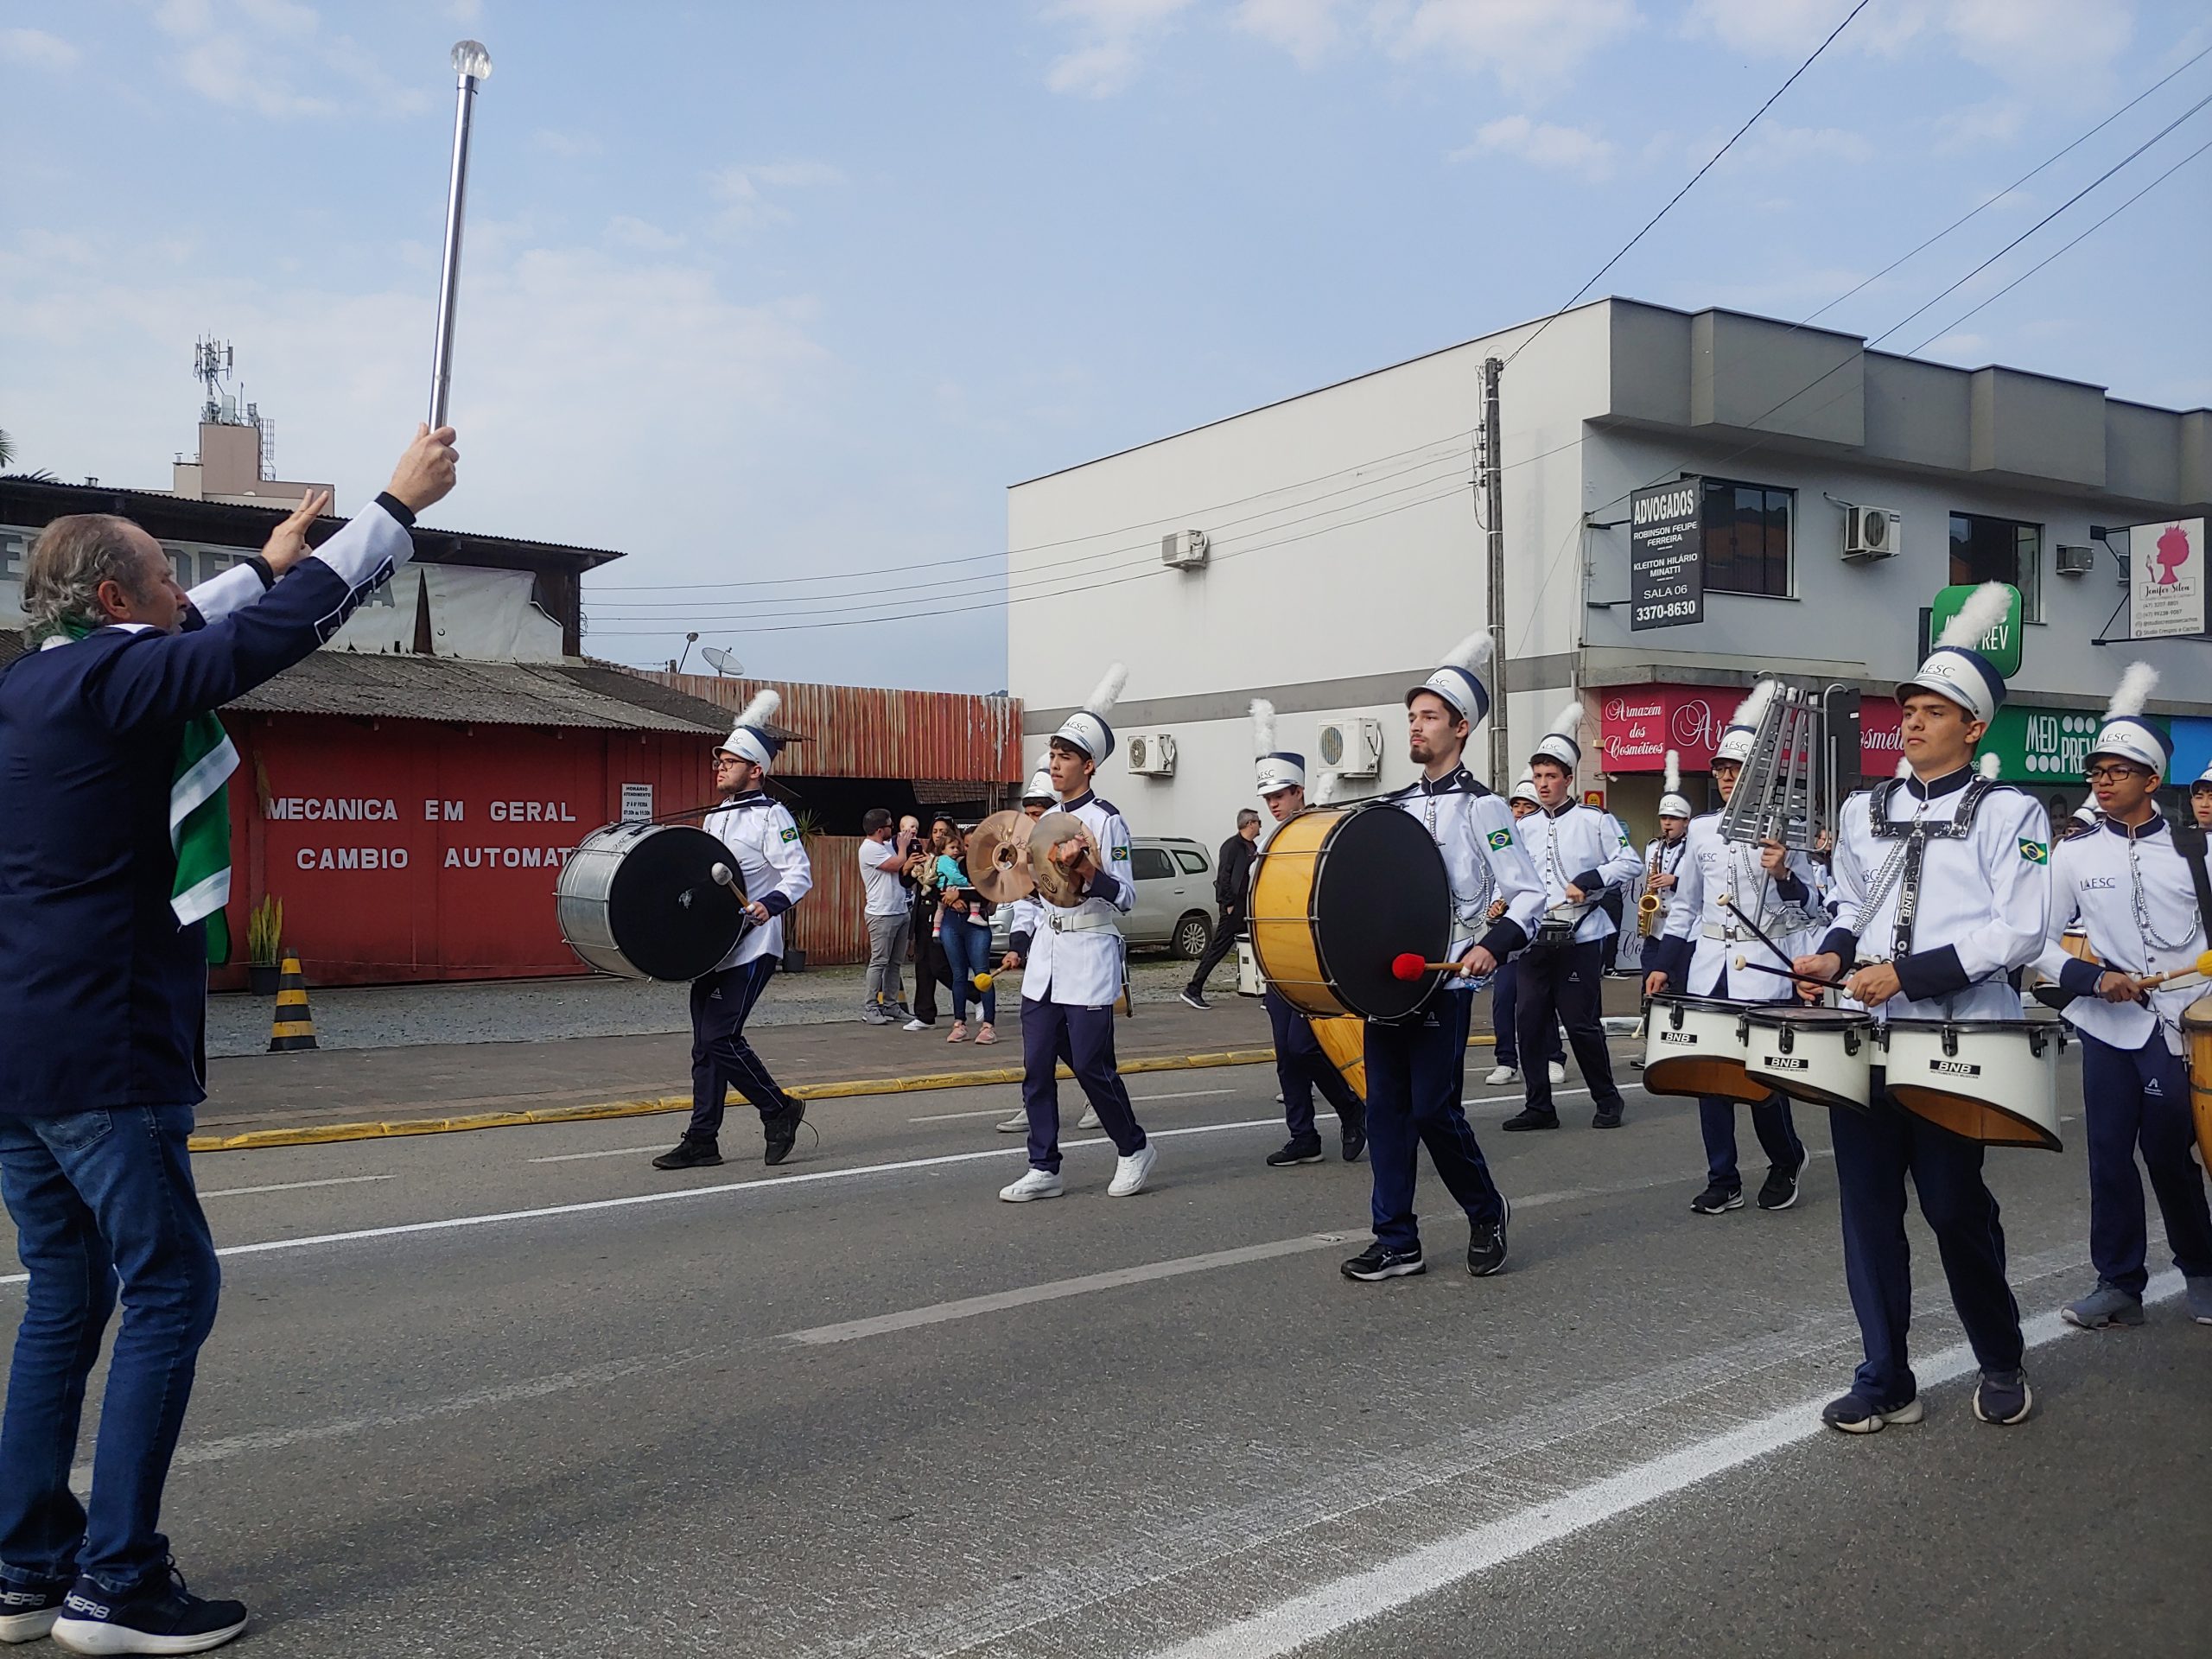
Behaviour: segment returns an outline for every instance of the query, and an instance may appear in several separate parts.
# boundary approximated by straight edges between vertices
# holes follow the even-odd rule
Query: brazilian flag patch
[[[2018,843],[2019,853],[2024,861],[2037,865],[2048,864],[2048,845],[2042,842],[2022,838]]]
[[[1112,861],[1127,861],[1129,857],[1129,848],[1125,845],[1116,845],[1112,848],[1110,857]]]
[[[1502,850],[1511,845],[1513,838],[1510,830],[1500,829],[1491,832],[1488,838],[1488,846],[1494,850]]]
[[[799,832],[796,826],[785,828],[781,834],[781,841],[785,843],[796,842],[799,837]]]

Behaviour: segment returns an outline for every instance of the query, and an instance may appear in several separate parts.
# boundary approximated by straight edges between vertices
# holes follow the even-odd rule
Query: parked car
[[[1137,892],[1134,910],[1117,918],[1122,932],[1132,948],[1167,948],[1183,960],[1195,960],[1203,955],[1211,939],[1217,912],[1213,895],[1213,861],[1211,853],[1198,842],[1180,837],[1137,837],[1132,842],[1130,868]],[[993,950],[995,957],[1008,949],[1010,935],[1005,908],[994,917]]]

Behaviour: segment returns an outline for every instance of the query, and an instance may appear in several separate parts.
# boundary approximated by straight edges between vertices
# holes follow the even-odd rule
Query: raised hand
[[[426,424],[418,423],[418,432],[397,463],[388,486],[389,493],[416,514],[444,498],[454,487],[457,474],[457,451],[454,447],[455,429],[447,425],[433,432]]]
[[[334,498],[328,489],[315,490],[272,531],[260,554],[275,575],[281,576],[312,550],[307,540],[308,531],[316,518],[327,512]]]

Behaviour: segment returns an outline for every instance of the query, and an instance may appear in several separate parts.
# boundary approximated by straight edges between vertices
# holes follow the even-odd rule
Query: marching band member
[[[1143,1189],[1156,1160],[1156,1150],[1137,1122],[1126,1088],[1117,1073],[1114,1046],[1114,1005],[1125,982],[1124,942],[1116,918],[1135,905],[1129,827],[1117,809],[1094,795],[1090,784],[1099,763],[1112,754],[1116,741],[1107,717],[1126,680],[1126,669],[1115,663],[1085,705],[1068,718],[1050,741],[1047,767],[1064,812],[1079,819],[1096,841],[1096,855],[1081,837],[1063,842],[1049,855],[1081,886],[1083,899],[1071,908],[1040,903],[1033,912],[1033,932],[1014,939],[1014,952],[1026,960],[1023,985],[1024,1105],[1028,1119],[1029,1171],[998,1193],[1002,1201],[1021,1203],[1062,1195],[1056,1065],[1063,1054],[1120,1155],[1108,1196],[1129,1197]]]
[[[1904,755],[1911,774],[1851,797],[1842,809],[1834,863],[1840,914],[1820,951],[1796,959],[1798,972],[1827,979],[1847,973],[1847,997],[1882,1021],[1891,1018],[2018,1020],[2020,1003],[2007,976],[2040,955],[2049,910],[2049,818],[2032,796],[1976,775],[1973,753],[2005,696],[2004,679],[1973,646],[2004,617],[2010,594],[1993,582],[1972,594],[1911,680],[1898,686]],[[1887,1094],[1878,1067],[1869,1110],[1831,1112],[1847,1281],[1866,1352],[1850,1391],[1823,1408],[1825,1423],[1859,1434],[1923,1416],[1906,1347],[1911,1302],[1910,1255],[1903,1224],[1908,1173],[1937,1243],[1953,1300],[1981,1372],[1973,1409],[1986,1423],[2018,1424],[2031,1408],[2017,1303],[2008,1285],[1999,1206],[1981,1176],[1985,1147],[1912,1116]],[[1881,956],[1855,966],[1861,942]]]
[[[810,860],[791,813],[764,791],[766,777],[784,741],[767,725],[781,706],[779,692],[764,689],[746,703],[725,743],[712,753],[715,787],[723,804],[706,816],[702,827],[728,846],[751,925],[722,963],[691,984],[693,1112],[677,1147],[652,1160],[657,1169],[680,1170],[720,1165],[718,1137],[731,1085],[758,1110],[764,1135],[766,1165],[775,1166],[788,1159],[804,1115],[804,1103],[779,1087],[746,1036],[744,1024],[783,956],[784,916],[813,886]]]
[[[2147,1274],[2145,1205],[2135,1162],[2139,1147],[2185,1288],[2189,1314],[2199,1323],[2212,1324],[2212,1224],[2203,1176],[2194,1161],[2189,1075],[2179,1046],[2179,1016],[2200,989],[2142,987],[2148,975],[2188,971],[2208,944],[2191,874],[2153,798],[2171,761],[2171,740],[2139,716],[2158,677],[2155,669],[2136,663],[2126,671],[2087,758],[2087,777],[2103,815],[2102,830],[2065,842],[2052,854],[2051,906],[2039,968],[2075,996],[2062,1010],[2083,1045],[2082,1085],[2090,1189],[2090,1249],[2098,1283],[2090,1293],[2061,1310],[2067,1321],[2086,1329],[2142,1323]],[[2061,940],[2078,914],[2085,925],[2096,963],[2068,954]]]
[[[2190,787],[2190,800],[2195,822],[2199,828],[2212,830],[2212,766],[2208,766],[2205,771]]]
[[[1356,1161],[1366,1144],[1364,1103],[1323,1052],[1308,1020],[1270,985],[1262,997],[1271,1024],[1276,1066],[1290,1140],[1265,1160],[1270,1167],[1287,1167],[1324,1161],[1312,1097],[1317,1087],[1338,1116],[1344,1161]],[[1304,756],[1274,748],[1274,709],[1270,702],[1255,699],[1249,707],[1254,727],[1257,790],[1277,826],[1296,816],[1306,806]]]
[[[1606,891],[1630,881],[1642,868],[1626,832],[1611,813],[1580,804],[1573,798],[1583,711],[1579,699],[1562,710],[1528,763],[1541,808],[1520,825],[1545,891],[1545,909],[1582,906],[1568,936],[1556,940],[1539,938],[1521,957],[1517,988],[1517,1038],[1521,1052],[1541,1052],[1554,1019],[1563,1025],[1593,1097],[1595,1128],[1619,1127],[1624,1102],[1613,1079],[1600,1014],[1604,965],[1617,925],[1603,901]],[[1558,1128],[1549,1075],[1531,1066],[1525,1071],[1525,1108],[1501,1126],[1509,1132]]]
[[[1675,902],[1669,912],[1656,968],[1645,977],[1645,995],[1659,995],[1672,980],[1689,995],[1744,1003],[1779,1002],[1795,996],[1789,979],[1732,969],[1738,950],[1766,951],[1729,906],[1731,900],[1770,938],[1790,910],[1802,914],[1811,905],[1812,861],[1773,843],[1758,849],[1721,837],[1717,811],[1692,819]],[[1775,1211],[1794,1205],[1807,1154],[1794,1128],[1789,1103],[1778,1090],[1750,1107],[1755,1133],[1769,1160],[1769,1173],[1758,1195],[1758,1208]],[[1738,1164],[1735,1101],[1723,1096],[1699,1097],[1700,1121],[1708,1162],[1707,1186],[1690,1204],[1695,1213],[1716,1216],[1745,1205]],[[1775,683],[1762,680],[1742,702],[1716,749],[1711,769],[1725,804],[1732,798]],[[1802,923],[1783,931],[1802,933]]]
[[[1694,813],[1681,789],[1678,752],[1670,748],[1665,753],[1662,793],[1657,807],[1659,834],[1646,844],[1639,870],[1625,895],[1639,917],[1639,928],[1634,934],[1624,926],[1620,934],[1622,966],[1650,967],[1645,953],[1656,950],[1663,936],[1672,893],[1677,886],[1679,867],[1688,852],[1687,830]],[[1634,960],[1629,961],[1631,941],[1635,947]]]
[[[1501,963],[1491,982],[1491,1006],[1497,1063],[1484,1079],[1486,1086],[1506,1086],[1521,1082],[1516,1021],[1519,963],[1517,957]],[[1524,767],[1509,798],[1510,811],[1516,823],[1541,809],[1530,772]],[[1564,1037],[1555,1019],[1549,1028],[1547,1063],[1550,1080],[1555,1087],[1566,1079]]]
[[[1000,963],[1002,970],[1018,969],[1024,963],[1022,950],[1033,937],[1044,912],[1043,902],[1033,893],[1007,906],[1009,947]],[[1049,769],[1041,768],[1032,776],[1018,804],[1023,817],[1034,823],[1059,804]],[[996,1125],[999,1133],[1027,1133],[1030,1122],[1026,1106]],[[1087,1103],[1077,1126],[1078,1129],[1097,1128],[1100,1122],[1095,1109]],[[1064,1046],[1060,1057],[1062,1063],[1073,1064]]]
[[[1468,1268],[1476,1277],[1496,1274],[1506,1262],[1510,1205],[1496,1185],[1461,1105],[1473,983],[1526,941],[1535,924],[1543,893],[1504,804],[1466,771],[1461,758],[1471,728],[1487,716],[1490,697],[1478,676],[1491,644],[1486,632],[1465,639],[1424,682],[1407,692],[1410,756],[1423,775],[1391,798],[1399,807],[1421,819],[1443,853],[1450,880],[1455,917],[1448,957],[1459,964],[1459,978],[1446,981],[1413,1020],[1401,1024],[1367,1023],[1363,1038],[1375,1242],[1340,1269],[1351,1279],[1375,1281],[1426,1272],[1413,1205],[1419,1147],[1425,1143],[1441,1179],[1469,1217]],[[1505,911],[1495,923],[1487,919],[1492,898],[1503,899]]]

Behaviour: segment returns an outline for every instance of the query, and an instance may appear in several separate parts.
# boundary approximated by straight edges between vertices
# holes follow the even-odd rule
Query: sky
[[[276,423],[278,475],[334,481],[350,507],[378,489],[426,402],[452,111],[449,44],[474,35],[495,59],[476,114],[453,397],[464,480],[431,523],[623,551],[586,586],[588,652],[646,666],[678,656],[691,630],[762,677],[987,692],[1004,686],[1006,628],[1060,626],[1048,606],[1004,602],[1005,488],[1011,483],[1555,310],[1701,165],[1851,10],[1846,0],[736,0],[709,4],[496,0],[0,0],[0,416],[21,467],[155,488],[195,437],[194,339],[231,341],[244,390]],[[2212,92],[2209,55],[2016,190],[2008,186],[2212,42],[2200,0],[1872,0],[1827,50],[1596,289],[1688,308],[1727,306],[1879,335]],[[1968,366],[2003,361],[2172,408],[2212,404],[2212,153],[2209,108],[1885,345]],[[1961,322],[1956,320],[2179,162],[2181,167],[2094,234]],[[1974,219],[1877,282],[1882,267],[1974,207]]]

